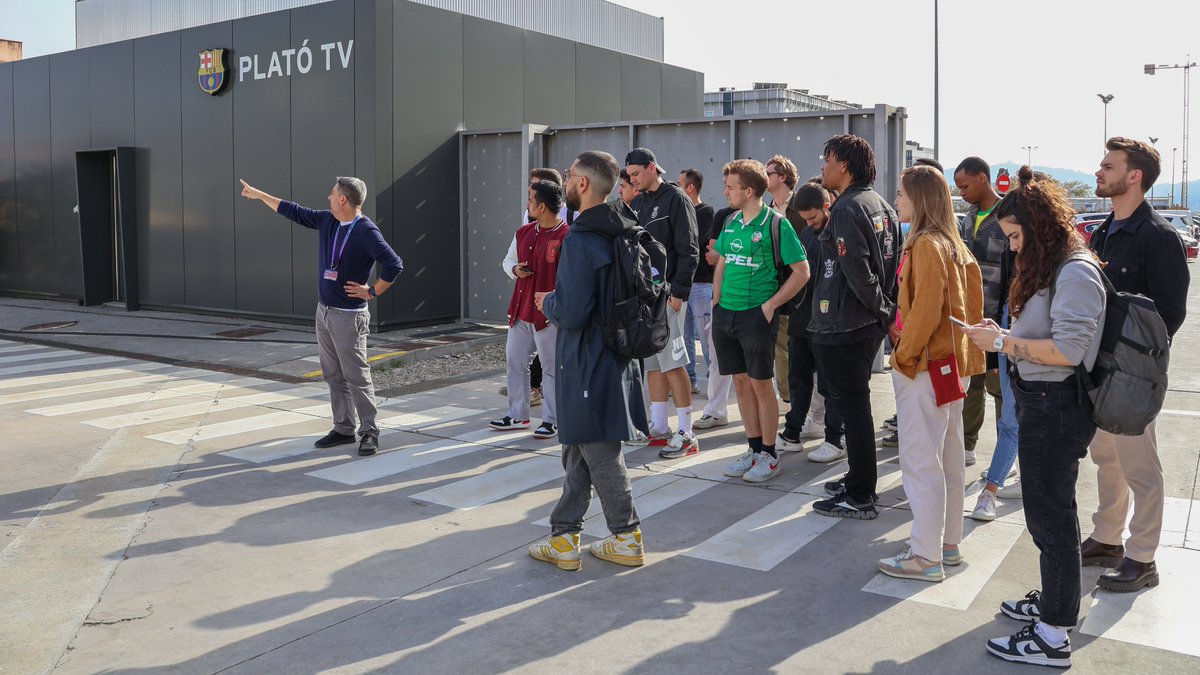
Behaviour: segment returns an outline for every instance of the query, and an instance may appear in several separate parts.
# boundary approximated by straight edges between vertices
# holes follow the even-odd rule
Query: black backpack
[[[614,268],[610,278],[612,305],[603,322],[602,330],[606,345],[617,353],[631,359],[647,358],[661,352],[669,340],[669,329],[667,323],[667,306],[669,294],[663,282],[654,279],[652,268],[662,272],[666,266],[665,247],[639,225],[625,229],[613,239]]]
[[[780,245],[781,227],[783,217],[777,210],[771,209],[772,213],[769,225],[777,283],[781,288],[790,277],[793,271],[790,267],[783,262]],[[807,284],[796,295],[782,304],[775,312],[781,315],[788,315],[801,304],[807,291]],[[723,226],[728,226],[740,211],[736,210],[728,215]]]
[[[1106,274],[1100,271],[1106,290],[1106,310],[1099,351],[1095,364],[1090,372],[1082,364],[1076,365],[1076,374],[1094,404],[1092,418],[1098,428],[1112,434],[1132,436],[1141,435],[1162,409],[1168,385],[1169,337],[1165,323],[1157,311],[1153,300],[1142,295],[1117,291]],[[1099,269],[1098,264],[1091,258],[1074,257],[1067,260],[1084,260]],[[1050,302],[1052,302],[1060,265],[1050,289]]]

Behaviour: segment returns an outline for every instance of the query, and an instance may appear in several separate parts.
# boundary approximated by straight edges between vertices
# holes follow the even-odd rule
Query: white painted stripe
[[[118,368],[108,368],[85,371],[74,371],[68,372],[0,380],[0,389],[7,389],[25,386],[37,386],[90,378],[106,377],[131,374],[132,373],[168,369],[170,365],[158,363],[131,363],[130,365]]]
[[[460,438],[442,440],[394,450],[387,450],[388,437],[381,437],[381,452],[373,457],[311,472],[307,475],[353,486],[358,485],[471,453],[488,449],[518,439],[527,438],[528,430],[501,432],[485,429],[466,434]]]
[[[213,399],[200,403],[190,403],[144,410],[87,420],[82,423],[99,428],[112,429],[167,421],[249,407],[251,404],[238,399],[247,398],[260,398],[264,402],[270,402],[295,399],[291,396],[270,398],[276,393],[268,392],[263,394],[254,394],[226,399]],[[250,377],[222,382],[215,382],[208,385],[194,385],[196,391],[186,393],[209,394],[218,394],[221,390],[236,388],[260,382]],[[218,373],[213,377],[228,377],[228,374]],[[163,398],[170,398],[183,394],[169,394]]]
[[[159,389],[112,397],[93,399],[26,410],[27,413],[45,416],[58,416],[150,402],[155,402],[182,397],[215,393],[225,386],[224,381],[229,375],[215,372],[200,381],[190,379],[182,380]]]
[[[1200,568],[1200,551],[1163,546],[1156,551],[1155,558],[1161,581],[1161,588],[1135,593],[1114,593],[1101,590],[1096,593],[1079,631],[1084,634],[1200,657],[1200,640],[1196,639],[1195,624],[1187,618],[1193,615],[1200,600],[1200,579],[1194,572]]]
[[[309,386],[300,386],[275,391],[236,396],[224,400],[228,402],[233,402],[246,405],[265,405],[288,401],[310,399],[328,397],[328,389]]]
[[[273,440],[262,444],[234,449],[221,454],[237,459],[254,463],[265,463],[319,451],[328,451],[332,449],[319,449],[312,444],[325,434],[314,434],[302,437]],[[348,443],[347,447],[354,447]],[[331,451],[337,451],[336,447]]]
[[[294,424],[313,421],[313,416],[291,411],[279,411],[266,414],[203,426],[196,430],[190,427],[186,429],[161,433],[147,436],[147,438],[172,444],[183,444],[189,441],[200,442],[242,433],[253,432]]]
[[[515,494],[553,480],[562,480],[563,473],[561,458],[534,454],[497,469],[412,495],[412,499],[441,505],[460,510],[469,510]]]
[[[842,519],[822,516],[812,511],[812,504],[822,497],[795,493],[788,493],[684,553],[688,556],[767,572],[837,523]]]
[[[29,403],[35,401],[91,393],[95,393],[141,386],[160,382],[169,379],[170,375],[160,374],[154,374],[135,377],[62,387],[28,391],[14,394],[0,395],[0,405],[12,403]]]
[[[48,349],[42,345],[1,342],[0,343],[6,346],[0,347],[0,353],[14,353],[33,350],[44,349]]]
[[[968,609],[1009,553],[1012,547],[1024,531],[1024,526],[998,520],[988,523],[977,523],[968,519],[968,527],[974,527],[967,534],[960,545],[960,551],[964,558],[964,564],[960,566],[943,566],[948,578],[939,583],[895,578],[879,573],[861,589],[865,592],[964,611]],[[898,543],[895,548],[898,554],[903,545]]]
[[[28,362],[55,358],[72,357],[80,355],[80,352],[55,349],[35,352],[29,352],[12,355],[0,355],[0,364],[7,363],[13,363]]]
[[[1200,417],[1200,411],[1169,409],[1162,409],[1159,414],[1162,415],[1179,416]]]
[[[0,376],[4,376],[32,372],[62,368],[73,368],[81,366],[122,361],[133,362],[126,359],[113,356],[96,356],[82,359],[69,359],[47,363],[30,364],[0,368]]]
[[[300,360],[308,362],[312,362],[319,363],[320,361],[320,356],[310,356],[306,357],[302,357]]]
[[[453,406],[443,406],[424,411],[407,413],[376,420],[378,427],[393,427],[399,429],[416,431],[434,425],[482,413],[485,411]]]
[[[670,474],[654,474],[637,478],[632,481],[632,490],[637,511],[642,522],[656,514],[681,503],[719,484],[712,481],[678,476]],[[585,516],[583,534],[588,536],[603,537],[608,535],[607,525],[602,515],[602,507],[598,498],[594,498]],[[547,516],[534,524],[549,528],[551,520]]]

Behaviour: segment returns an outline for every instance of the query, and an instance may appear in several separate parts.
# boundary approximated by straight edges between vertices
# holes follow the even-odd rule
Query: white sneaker
[[[846,458],[847,454],[846,450],[828,442],[824,442],[822,445],[808,454],[808,460],[820,463],[831,463]]]
[[[806,418],[805,422],[799,434],[800,440],[813,440],[825,437],[825,427],[824,423],[819,423],[811,418]]]
[[[974,509],[970,515],[972,519],[980,521],[991,521],[996,519],[996,495],[986,489],[981,491]]]
[[[777,436],[776,445],[779,451],[788,452],[798,452],[803,450],[804,448],[802,441],[792,441],[787,439],[782,431]]]
[[[965,454],[965,466],[974,466],[977,462],[977,458],[976,451],[967,451]]]
[[[725,476],[734,477],[742,477],[753,467],[755,455],[752,450],[747,450],[745,454],[740,457],[734,462],[726,467],[723,472]]]
[[[649,438],[639,430],[635,429],[633,438],[629,440],[624,441],[624,445],[632,447],[643,447],[649,444]]]
[[[698,419],[693,422],[693,428],[698,429],[707,429],[719,426],[724,426],[728,424],[727,417],[704,413]]]
[[[763,482],[780,474],[781,473],[780,460],[764,451],[757,453],[754,457],[752,466],[742,477],[744,481],[755,483]]]
[[[1022,489],[1020,479],[1018,478],[998,489],[997,496],[998,496],[1004,499],[1022,499]]]
[[[639,529],[632,532],[611,535],[601,540],[590,544],[589,551],[595,557],[618,564],[628,566],[642,566],[645,562],[641,531]]]

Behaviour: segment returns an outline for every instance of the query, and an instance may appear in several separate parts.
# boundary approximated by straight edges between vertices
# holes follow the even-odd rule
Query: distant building
[[[0,63],[18,61],[22,59],[23,47],[23,43],[19,41],[0,39]]]
[[[934,159],[934,149],[922,146],[917,142],[906,139],[905,146],[905,168],[911,167],[915,160],[923,158],[930,159]]]
[[[704,113],[705,117],[819,111],[828,111],[863,108],[860,104],[834,99],[824,95],[810,94],[808,89],[790,89],[786,83],[761,83],[756,83],[749,89],[740,89],[733,87],[722,87],[715,91],[709,91],[704,93]]]

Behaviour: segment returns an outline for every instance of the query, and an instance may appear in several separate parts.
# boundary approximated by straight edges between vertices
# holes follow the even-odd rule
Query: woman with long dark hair
[[[903,249],[904,260],[899,280],[898,311],[904,330],[891,358],[899,428],[899,457],[904,487],[914,518],[908,545],[899,555],[878,561],[879,570],[890,576],[936,582],[945,578],[944,565],[957,565],[963,560],[958,548],[963,534],[965,453],[962,411],[968,377],[985,372],[985,355],[960,331],[951,326],[950,316],[974,324],[983,318],[983,293],[981,269],[958,233],[949,187],[942,173],[929,166],[915,166],[902,172],[896,205],[900,220],[913,224]]]
[[[1015,275],[1008,294],[1013,327],[1005,332],[990,319],[965,330],[980,348],[1005,354],[1015,365],[1013,384],[1019,427],[1019,457],[1027,526],[1040,554],[1041,587],[1020,600],[1001,603],[1003,614],[1030,624],[1014,635],[988,641],[987,652],[1006,660],[1059,667],[1070,667],[1069,629],[1077,624],[1081,596],[1080,539],[1075,492],[1078,468],[1096,429],[1091,417],[1092,402],[1074,373],[1079,363],[1091,370],[1097,356],[1104,319],[1106,294],[1098,264],[1074,227],[1073,208],[1060,186],[1024,165],[1018,173],[1019,184],[995,207],[999,222],[1015,254]]]

